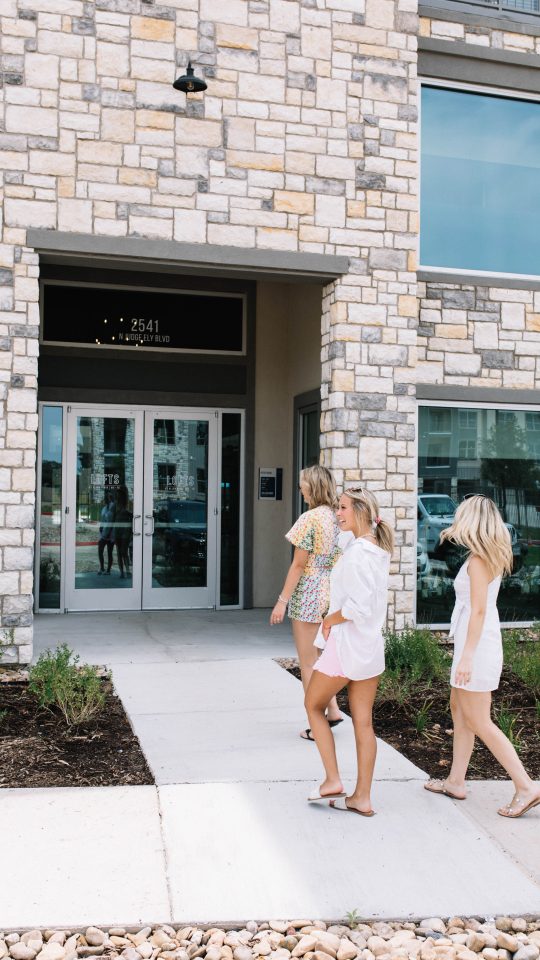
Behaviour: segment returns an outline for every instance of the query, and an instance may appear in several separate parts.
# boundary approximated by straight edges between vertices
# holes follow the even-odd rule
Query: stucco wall
[[[292,554],[283,536],[291,525],[293,512],[292,495],[294,396],[320,387],[320,352],[321,288],[315,287],[268,283],[260,283],[257,290],[255,437],[255,484],[257,484],[259,467],[283,467],[283,501],[258,501],[255,489],[254,523],[254,606],[272,606],[280,589]]]

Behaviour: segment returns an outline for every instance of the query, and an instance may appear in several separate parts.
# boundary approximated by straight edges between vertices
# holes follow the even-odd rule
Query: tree
[[[481,478],[494,487],[496,498],[504,519],[508,521],[507,512],[508,494],[513,490],[517,509],[517,523],[521,523],[520,504],[520,495],[523,504],[532,499],[527,497],[527,492],[537,490],[540,479],[540,470],[536,462],[530,457],[525,430],[520,426],[516,414],[505,413],[504,418],[497,416],[494,425],[490,428],[488,437],[482,445]]]

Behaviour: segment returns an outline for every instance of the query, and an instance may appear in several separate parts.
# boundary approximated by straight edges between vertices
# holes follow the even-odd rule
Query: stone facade
[[[532,52],[540,50],[540,38],[420,18],[416,0],[163,0],[3,0],[0,21],[3,39],[0,165],[3,174],[4,220],[0,248],[0,624],[8,633],[7,659],[28,660],[31,629],[38,333],[38,255],[26,244],[28,227],[119,237],[138,237],[289,251],[344,254],[350,258],[350,272],[324,290],[322,309],[322,456],[341,484],[360,479],[378,492],[384,512],[397,526],[397,549],[392,570],[391,620],[398,628],[412,620],[416,570],[415,546],[415,382],[527,387],[538,384],[540,293],[417,282],[418,209],[417,35]],[[190,57],[209,84],[205,94],[187,97],[170,86]]]

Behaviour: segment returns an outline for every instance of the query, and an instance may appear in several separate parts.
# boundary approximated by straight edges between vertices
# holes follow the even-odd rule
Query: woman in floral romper
[[[307,689],[318,651],[313,645],[320,625],[328,610],[330,573],[341,552],[338,546],[339,529],[334,511],[337,499],[335,483],[328,468],[317,465],[304,469],[300,474],[300,489],[309,509],[301,515],[285,537],[295,546],[294,556],[283,587],[271,615],[270,624],[277,624],[283,621],[287,605],[299,660],[303,687]],[[334,726],[342,720],[335,697],[329,704],[327,714],[330,725]],[[305,739],[314,740],[308,727],[300,734]]]

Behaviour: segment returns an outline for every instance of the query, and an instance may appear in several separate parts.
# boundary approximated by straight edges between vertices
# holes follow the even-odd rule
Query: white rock
[[[87,928],[85,935],[85,938],[89,946],[99,946],[103,944],[106,939],[106,934],[101,930],[93,926]]]
[[[252,960],[253,956],[253,951],[248,946],[240,944],[234,949],[233,954],[234,960]]]
[[[140,960],[140,956],[135,947],[127,947],[122,951],[121,956],[126,960]]]
[[[475,932],[471,932],[467,939],[467,948],[473,952],[478,953],[482,951],[486,944],[486,937],[483,933]]]
[[[152,932],[152,928],[148,926],[141,929],[135,934],[127,934],[130,941],[136,946],[148,939]]]
[[[349,939],[345,937],[341,939],[337,953],[337,960],[353,960],[357,955],[359,951],[358,946],[352,943]]]
[[[309,935],[303,935],[292,952],[292,957],[303,957],[306,953],[314,951],[318,940],[313,936]]]
[[[522,945],[515,954],[513,960],[537,960],[540,954],[540,949],[535,943]]]
[[[497,947],[514,953],[518,950],[519,942],[516,937],[507,932],[500,930],[497,935],[496,939]]]
[[[149,960],[153,953],[153,947],[148,941],[144,941],[135,948],[137,952],[143,960]],[[119,939],[125,939],[123,938],[114,938],[113,943]],[[219,960],[219,955],[217,959]]]
[[[36,956],[36,951],[20,941],[10,946],[9,953],[13,960],[33,960]]]
[[[432,917],[422,920],[419,926],[423,930],[437,932],[442,934],[446,934],[446,926],[441,918]]]
[[[278,933],[285,934],[289,926],[287,922],[283,921],[274,921],[269,921],[269,925],[272,930]]]
[[[4,940],[0,938],[0,960],[4,960],[5,957],[8,956],[9,951],[7,946]]]
[[[64,960],[65,954],[65,947],[61,944],[53,940],[49,940],[38,954],[39,960]]]

